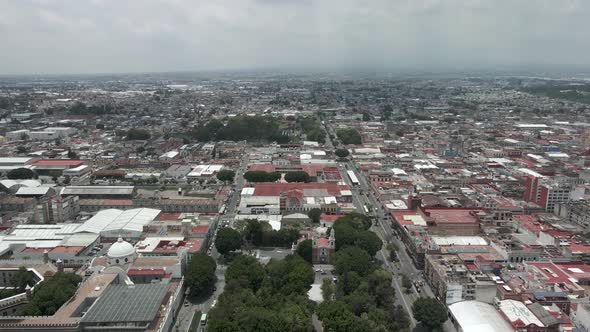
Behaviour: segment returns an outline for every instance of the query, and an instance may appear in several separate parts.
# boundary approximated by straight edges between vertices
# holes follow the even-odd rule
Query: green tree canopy
[[[315,223],[319,223],[320,221],[322,212],[321,209],[317,208],[312,208],[312,209],[308,211],[308,216],[314,224]]]
[[[323,324],[323,326],[326,331],[337,332],[362,331],[356,328],[360,318],[356,317],[347,304],[341,301],[325,301],[318,305],[316,309],[316,313]]]
[[[300,256],[304,259],[309,263],[311,264],[312,262],[312,240],[310,239],[306,239],[298,244],[296,251],[296,254]]]
[[[231,170],[221,170],[216,174],[217,179],[223,182],[231,182],[233,181],[235,176],[235,172]]]
[[[243,287],[248,288],[255,292],[260,288],[265,277],[265,272],[263,267],[254,257],[241,255],[241,256],[236,257],[228,267],[225,273],[226,283],[235,280]]]
[[[191,260],[188,265],[185,275],[185,281],[188,287],[190,287],[190,292],[193,297],[202,294],[213,286],[216,280],[215,270],[216,272],[216,264],[214,259],[203,253],[198,253],[193,255]]]
[[[20,308],[19,315],[32,315],[36,316],[47,315],[47,316],[52,315],[67,301],[74,295],[82,278],[76,274],[70,273],[58,272],[53,276],[46,279],[35,287],[32,296],[31,301]]]
[[[340,158],[344,158],[350,155],[349,150],[345,149],[336,149],[335,151],[335,155]]]
[[[275,172],[255,171],[248,171],[244,173],[244,179],[245,179],[249,182],[275,182],[280,179],[281,175],[280,174]]]
[[[151,136],[150,132],[145,129],[137,128],[132,128],[127,131],[126,135],[126,139],[129,140],[147,140],[151,138]]]
[[[335,221],[333,228],[335,232],[336,242],[336,250],[346,246],[356,246],[368,252],[370,256],[374,256],[381,248],[383,244],[381,239],[372,231],[368,230],[371,224],[371,219],[361,214],[353,213],[340,218]]]
[[[354,246],[348,246],[341,249],[336,252],[335,266],[337,274],[343,274],[352,270],[362,276],[366,275],[371,271],[372,265],[372,260],[370,255],[364,250],[358,247]]]
[[[285,180],[288,182],[302,182],[307,183],[311,181],[309,174],[303,171],[296,171],[292,172],[287,172],[285,175]]]
[[[240,249],[242,244],[242,237],[240,233],[236,230],[232,228],[228,227],[224,227],[219,230],[215,242],[215,246],[217,250],[220,254],[224,255],[232,251]]]
[[[441,330],[442,324],[448,319],[447,311],[446,307],[434,298],[419,298],[412,304],[412,310],[414,318],[425,326],[433,330]]]
[[[330,278],[323,278],[321,287],[323,299],[325,301],[331,301],[334,293],[334,285],[331,280]]]
[[[37,178],[37,176],[35,172],[29,169],[25,168],[15,168],[17,169],[10,170],[7,174],[7,178],[10,179],[30,179]]]
[[[32,286],[34,283],[33,278],[31,272],[28,271],[26,267],[22,266],[18,268],[18,270],[13,276],[10,281],[11,286],[16,287],[17,287],[20,292],[26,291],[25,290],[27,285]]]
[[[360,135],[358,131],[356,129],[352,128],[347,128],[345,129],[338,129],[336,132],[337,135],[342,144],[348,145],[349,144],[362,144],[362,140]]]

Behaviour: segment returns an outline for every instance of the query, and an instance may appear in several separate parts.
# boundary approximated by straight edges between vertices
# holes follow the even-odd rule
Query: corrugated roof
[[[65,187],[62,193],[64,195],[132,195],[134,188],[134,186],[69,186]]]
[[[142,231],[143,226],[154,220],[161,211],[157,209],[142,208],[128,210],[110,209],[99,211],[96,215],[89,219],[76,230],[76,233],[86,232],[95,233],[97,234],[104,231],[109,231],[121,229],[132,231]]]
[[[18,189],[18,190],[15,194],[16,196],[27,195],[45,195],[52,188],[48,187],[22,187]]]

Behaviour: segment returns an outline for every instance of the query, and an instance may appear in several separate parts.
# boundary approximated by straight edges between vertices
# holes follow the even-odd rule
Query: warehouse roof
[[[0,157],[0,165],[5,164],[24,164],[28,163],[34,159],[30,157]]]
[[[44,160],[40,160],[33,162],[34,167],[35,166],[78,166],[83,164],[83,162],[79,160],[63,159],[46,159]]]
[[[132,195],[134,188],[134,186],[68,186],[63,189],[62,195]]]
[[[86,232],[95,233],[99,233],[105,231],[109,231],[123,229],[131,231],[142,231],[144,225],[146,225],[153,221],[161,211],[157,209],[143,208],[137,208],[128,210],[110,209],[102,210],[82,224],[76,231],[76,233]]]
[[[449,305],[449,310],[464,332],[496,332],[513,331],[512,327],[492,305],[483,302],[475,301],[462,301]]]
[[[18,189],[18,191],[14,194],[17,196],[39,196],[46,195],[49,191],[52,188],[48,187],[22,187]]]
[[[169,284],[137,284],[132,287],[121,285],[112,285],[108,287],[82,319],[82,323],[137,322],[150,322],[154,320],[169,288]]]

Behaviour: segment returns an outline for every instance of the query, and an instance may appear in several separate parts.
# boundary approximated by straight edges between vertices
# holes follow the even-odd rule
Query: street
[[[173,331],[184,332],[189,331],[190,324],[195,313],[198,312],[207,313],[212,307],[214,302],[216,302],[218,297],[222,293],[225,286],[225,272],[226,266],[222,265],[218,265],[216,271],[217,280],[215,284],[216,290],[207,298],[195,303],[190,302],[191,300],[185,298],[185,301],[188,301],[189,305],[185,306],[183,302],[178,313]],[[202,327],[200,325],[196,331],[201,331]]]
[[[353,203],[359,213],[366,214],[375,218],[375,221],[371,229],[382,239],[384,246],[377,254],[377,258],[383,262],[385,267],[393,276],[393,285],[396,290],[396,303],[402,305],[408,313],[412,328],[416,327],[416,321],[413,317],[411,306],[416,299],[423,296],[430,297],[434,297],[433,293],[427,282],[423,279],[422,272],[416,268],[413,262],[405,249],[405,245],[397,236],[391,225],[391,217],[385,213],[383,204],[376,198],[364,175],[358,170],[357,166],[352,160],[339,163],[339,169],[344,180],[350,187],[353,194]],[[422,281],[421,291],[417,292],[416,288],[413,285],[410,293],[406,293],[402,288],[402,275],[404,274],[414,281]],[[393,243],[398,248],[397,253],[399,262],[391,263],[388,258],[389,253],[386,248],[388,243]],[[350,180],[346,173],[349,169],[353,171],[360,183],[356,187]],[[443,326],[445,331],[450,332],[456,331],[448,319]],[[327,132],[336,135],[327,124],[325,125]],[[333,146],[328,135],[329,146]],[[365,207],[370,210],[367,214],[365,211]]]

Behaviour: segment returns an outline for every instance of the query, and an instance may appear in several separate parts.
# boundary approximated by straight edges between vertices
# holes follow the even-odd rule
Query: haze
[[[589,65],[590,1],[578,0],[489,0],[379,0],[365,1],[343,0],[231,0],[117,1],[113,0],[75,1],[19,1],[2,1],[0,13],[0,74],[100,73],[283,68],[339,69],[344,68],[400,69],[407,68],[490,68],[506,66]]]

